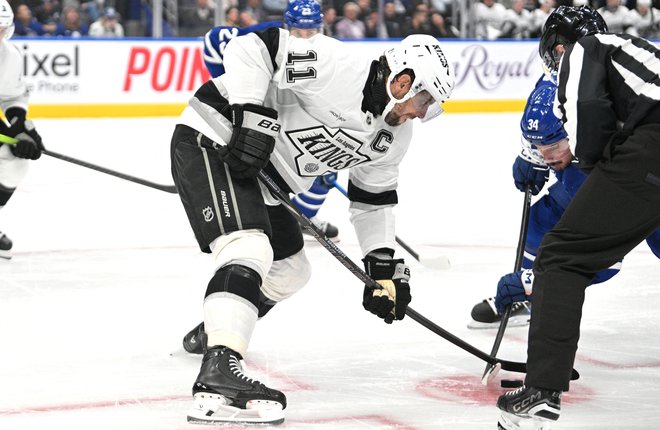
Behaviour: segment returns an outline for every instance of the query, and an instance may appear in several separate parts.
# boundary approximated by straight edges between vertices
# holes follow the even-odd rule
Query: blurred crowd
[[[518,39],[538,37],[547,16],[559,5],[578,5],[589,4],[600,12],[612,32],[624,32],[652,39],[660,37],[660,11],[654,3],[660,0],[466,0],[465,7],[461,7],[460,0],[384,0],[382,18],[375,0],[323,0],[322,5],[325,35],[343,39],[384,38],[402,38],[414,33],[424,33],[440,38],[468,37],[480,39]],[[131,22],[138,22],[130,36],[150,36],[150,3],[143,0],[120,0],[111,6],[103,0],[11,0],[15,15],[15,34],[20,36],[123,37],[125,33],[119,7]],[[261,22],[281,20],[288,0],[170,0],[166,0],[165,6],[175,1],[177,22],[170,26],[165,36],[201,37],[215,24],[215,1],[224,5],[226,25],[247,26]],[[463,18],[458,9],[466,12]]]

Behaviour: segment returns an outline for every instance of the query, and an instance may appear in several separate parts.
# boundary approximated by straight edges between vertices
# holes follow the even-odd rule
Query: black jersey
[[[580,168],[589,171],[602,156],[605,147],[616,131],[633,129],[642,122],[648,122],[660,98],[660,49],[644,39],[625,34],[596,34],[582,38],[565,52],[560,65],[556,113],[563,121],[573,153],[578,159]]]

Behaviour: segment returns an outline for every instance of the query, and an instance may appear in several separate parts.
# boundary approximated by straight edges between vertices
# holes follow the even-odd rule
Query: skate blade
[[[498,423],[498,430],[551,430],[551,422],[544,420],[528,417],[522,417],[502,411]]]
[[[0,258],[9,260],[12,259],[12,255],[11,251],[0,250]]]
[[[193,405],[189,411],[187,417],[187,421],[191,423],[200,424],[234,423],[257,424],[281,424],[284,420],[284,414],[281,403],[260,400],[248,402],[246,410],[228,405],[225,397],[220,395],[205,393],[196,393]]]
[[[500,320],[490,323],[485,323],[472,320],[468,323],[467,328],[480,330],[483,329],[499,329],[500,324]],[[524,327],[529,325],[530,317],[528,314],[523,316],[518,316],[510,318],[507,322],[507,328],[512,327]]]

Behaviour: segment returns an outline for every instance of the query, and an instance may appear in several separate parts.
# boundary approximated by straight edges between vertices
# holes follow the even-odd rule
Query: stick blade
[[[447,270],[451,268],[451,264],[449,259],[446,255],[442,255],[438,254],[439,255],[433,255],[425,256],[421,255],[419,258],[419,262],[423,265],[429,268],[440,270]]]
[[[484,374],[481,380],[482,385],[487,386],[489,382],[491,382],[497,375],[501,369],[502,367],[501,363],[497,362],[494,366],[490,366],[490,367]]]

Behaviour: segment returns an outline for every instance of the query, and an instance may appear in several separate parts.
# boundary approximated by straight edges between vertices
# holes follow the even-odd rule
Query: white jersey
[[[386,124],[383,118],[363,109],[364,90],[373,58],[356,55],[347,44],[320,34],[308,39],[293,38],[285,29],[271,29],[261,33],[253,33],[233,39],[225,49],[225,74],[208,82],[196,94],[182,115],[181,122],[199,131],[220,144],[227,143],[232,131],[217,105],[224,99],[228,104],[260,103],[278,111],[281,128],[270,160],[278,173],[294,193],[306,191],[318,175],[349,169],[350,184],[367,198],[352,203],[353,220],[365,253],[380,246],[394,248],[393,218],[389,210],[396,202],[398,167],[409,146],[412,135],[412,123],[408,121],[400,126],[393,127]],[[368,230],[378,230],[385,227],[387,235],[364,233]],[[371,204],[369,196],[375,196]]]
[[[28,103],[28,94],[26,85],[23,76],[22,68],[23,60],[20,51],[11,43],[4,39],[0,39],[0,107],[4,113],[9,107],[19,107],[27,111]]]

